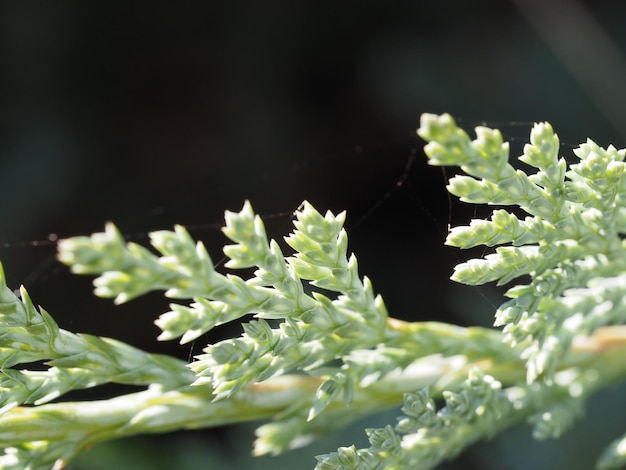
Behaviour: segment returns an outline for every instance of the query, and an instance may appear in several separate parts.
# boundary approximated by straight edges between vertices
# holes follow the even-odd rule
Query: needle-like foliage
[[[240,212],[226,212],[224,234],[234,243],[225,247],[227,275],[218,271],[203,245],[194,241],[183,227],[151,233],[152,250],[126,241],[112,223],[101,233],[61,241],[58,258],[76,273],[94,275],[95,294],[123,303],[151,291],[161,291],[172,300],[171,310],[155,319],[162,341],[178,339],[183,344],[200,338],[212,328],[233,321],[241,323],[242,335],[210,344],[188,364],[168,356],[149,354],[113,339],[71,333],[59,328],[47,311],[36,309],[23,288],[18,298],[0,277],[0,448],[0,469],[57,469],[85,447],[101,441],[137,434],[206,427],[247,420],[270,419],[258,429],[255,454],[278,454],[377,411],[396,406],[401,414],[397,423],[366,431],[371,445],[363,450],[348,446],[317,458],[317,469],[383,469],[430,468],[459,454],[466,447],[524,419],[533,424],[536,439],[556,438],[575,422],[591,393],[626,376],[625,296],[626,292],[626,251],[622,240],[626,225],[624,150],[604,149],[589,141],[574,152],[580,162],[569,166],[559,155],[559,140],[548,123],[535,125],[521,161],[537,170],[528,174],[510,164],[507,145],[498,131],[480,127],[474,141],[448,116],[424,115],[418,134],[428,142],[425,149],[431,164],[460,167],[465,174],[451,178],[448,190],[468,203],[512,206],[512,210],[496,209],[489,220],[476,220],[450,231],[446,244],[463,248],[485,245],[496,251],[457,266],[452,279],[467,284],[520,282],[507,291],[509,298],[495,313],[495,329],[426,322],[409,323],[391,318],[369,279],[360,275],[355,255],[349,253],[344,214],[321,214],[306,201],[294,215],[294,231],[281,243],[268,239],[262,220],[247,201]],[[66,392],[109,382],[143,386],[146,390],[92,402],[64,402]],[[616,440],[599,460],[599,468],[615,468],[626,461],[625,444]]]

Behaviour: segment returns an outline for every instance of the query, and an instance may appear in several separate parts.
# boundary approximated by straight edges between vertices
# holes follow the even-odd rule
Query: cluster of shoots
[[[72,238],[59,242],[59,259],[76,273],[94,276],[95,294],[122,303],[152,291],[161,291],[171,301],[170,310],[156,318],[160,341],[199,342],[209,330],[229,322],[240,322],[242,335],[209,344],[189,362],[144,351],[112,339],[65,331],[45,310],[34,307],[25,288],[16,296],[0,275],[0,429],[0,469],[58,469],[84,449],[98,442],[137,434],[201,428],[263,418],[268,421],[257,430],[254,454],[279,454],[376,412],[398,406],[398,420],[382,428],[366,430],[370,445],[360,449],[348,444],[311,462],[316,469],[428,469],[453,458],[470,445],[525,419],[533,425],[536,439],[556,438],[573,425],[591,394],[626,377],[626,333],[623,326],[626,320],[626,171],[624,150],[604,149],[589,140],[574,151],[577,162],[570,165],[559,154],[559,139],[548,123],[535,124],[520,161],[532,169],[527,173],[511,163],[508,145],[497,130],[479,126],[474,141],[447,115],[423,115],[418,133],[427,142],[425,152],[431,165],[459,167],[463,172],[449,180],[448,191],[466,203],[495,205],[491,217],[451,229],[446,244],[464,249],[478,246],[495,247],[483,257],[458,264],[451,279],[472,286],[491,282],[508,286],[507,299],[494,313],[494,328],[464,327],[438,322],[404,322],[391,317],[369,278],[360,275],[356,255],[349,253],[344,214],[320,213],[306,201],[294,215],[293,231],[280,242],[268,239],[263,223],[247,201],[239,212],[226,212],[224,233],[233,243],[225,247],[227,275],[217,270],[209,252],[182,227],[150,234],[151,249],[126,241],[113,224],[93,236]],[[132,384],[144,390],[97,401],[65,402],[65,393],[106,383]],[[598,459],[598,468],[617,468],[626,462],[626,436],[616,440]],[[397,280],[410,286],[410,279]]]

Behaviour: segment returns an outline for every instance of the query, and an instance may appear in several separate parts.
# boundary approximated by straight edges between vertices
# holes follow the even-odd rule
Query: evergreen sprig
[[[472,259],[456,267],[453,279],[462,283],[474,285],[495,281],[500,285],[530,274],[531,282],[511,288],[506,295],[513,299],[500,307],[496,313],[496,326],[503,326],[509,344],[524,346],[530,380],[553,375],[559,362],[570,348],[573,337],[577,334],[590,334],[602,326],[622,323],[624,319],[623,297],[626,292],[623,276],[626,266],[626,252],[622,236],[626,231],[626,167],[623,161],[626,150],[604,149],[589,140],[573,152],[581,161],[568,169],[564,158],[559,158],[559,139],[548,123],[535,124],[520,160],[538,170],[530,176],[509,164],[509,148],[498,131],[482,127],[476,129],[477,138],[473,142],[449,115],[424,115],[418,134],[429,142],[424,149],[432,165],[460,166],[467,175],[452,177],[448,187],[450,192],[467,202],[518,206],[530,215],[521,220],[516,214],[502,209],[494,210],[490,220],[474,220],[467,226],[453,228],[445,243],[465,249],[480,245],[500,247],[482,259]]]
[[[591,393],[626,377],[626,327],[621,326],[626,318],[626,256],[622,239],[626,226],[624,150],[602,149],[590,140],[574,152],[580,162],[569,166],[559,155],[559,140],[548,123],[536,124],[520,161],[536,170],[530,175],[509,163],[508,146],[498,131],[479,126],[474,141],[448,116],[424,115],[418,134],[428,141],[426,152],[432,165],[459,166],[466,174],[453,177],[447,189],[467,203],[515,207],[510,211],[497,207],[489,220],[472,220],[468,226],[452,228],[446,243],[463,249],[483,245],[497,248],[484,257],[457,265],[452,279],[472,285],[494,282],[505,285],[526,275],[529,282],[508,288],[509,299],[495,313],[495,329],[458,326],[433,322],[405,322],[391,318],[369,279],[359,274],[356,257],[349,253],[344,214],[320,214],[306,201],[294,215],[294,231],[281,242],[269,240],[262,221],[247,201],[240,212],[226,212],[224,234],[234,243],[225,247],[227,273],[219,272],[203,244],[194,241],[183,227],[150,234],[151,249],[127,242],[113,224],[106,225],[105,232],[61,241],[58,258],[76,273],[95,275],[95,294],[123,303],[151,291],[163,291],[172,308],[155,320],[162,340],[192,341],[219,325],[237,320],[243,327],[242,335],[208,345],[189,364],[168,356],[146,353],[120,341],[61,330],[45,310],[35,308],[24,288],[18,297],[8,287],[0,271],[0,448],[0,469],[57,469],[84,448],[98,442],[136,434],[213,426],[268,417],[272,420],[258,428],[254,454],[275,454],[298,446],[371,413],[401,405],[398,424],[367,430],[369,448],[344,447],[318,458],[317,469],[382,469],[429,468],[453,457],[473,443],[526,418],[533,426],[536,439],[556,438],[573,425]],[[146,390],[92,402],[64,402],[65,393],[110,382],[143,386]],[[615,468],[626,462],[625,438],[619,439],[600,457],[598,468]]]

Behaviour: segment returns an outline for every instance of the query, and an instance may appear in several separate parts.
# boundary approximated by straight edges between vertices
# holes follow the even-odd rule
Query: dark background
[[[269,216],[268,231],[277,239],[290,232],[290,215],[305,198],[321,210],[347,210],[351,248],[358,256],[361,273],[370,276],[393,316],[417,320],[435,319],[463,324],[489,324],[502,293],[493,287],[465,288],[447,281],[454,265],[467,255],[442,246],[448,224],[466,224],[470,217],[486,217],[490,210],[467,208],[447,198],[441,169],[428,167],[415,134],[421,112],[449,112],[468,130],[481,123],[500,128],[512,142],[512,157],[518,156],[533,121],[550,121],[564,142],[563,155],[589,136],[602,145],[624,146],[626,138],[626,35],[624,2],[522,1],[411,1],[386,2],[147,2],[119,3],[17,2],[0,4],[0,255],[11,287],[25,283],[35,300],[52,313],[64,329],[119,338],[144,349],[186,357],[202,348],[157,343],[153,319],[168,308],[159,294],[118,307],[91,296],[90,279],[71,276],[54,261],[54,244],[46,241],[51,233],[61,237],[93,233],[110,219],[133,241],[145,243],[147,232],[181,223],[206,244],[217,263],[225,240],[219,231],[224,209],[237,210],[249,198],[258,213]],[[141,438],[98,446],[69,468],[180,468],[313,468],[313,455],[351,444],[366,445],[362,428],[393,422],[396,410],[314,446],[277,459],[247,459],[252,439],[252,427]],[[624,412],[614,391],[597,399],[588,419],[558,442],[537,444],[529,439],[530,428],[521,427],[488,444],[475,447],[456,462],[466,468],[589,468],[602,447],[619,434]]]

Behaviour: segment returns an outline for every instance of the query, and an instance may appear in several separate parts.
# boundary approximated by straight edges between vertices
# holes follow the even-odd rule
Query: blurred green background
[[[203,348],[202,341],[190,346],[157,343],[153,319],[169,308],[160,295],[150,295],[120,307],[91,296],[90,279],[71,276],[54,261],[54,244],[47,241],[50,234],[65,237],[98,231],[110,219],[133,241],[146,242],[147,232],[181,223],[206,244],[217,263],[225,240],[219,231],[224,209],[236,210],[249,198],[258,213],[269,215],[268,230],[276,239],[290,231],[290,215],[306,198],[320,210],[347,210],[351,249],[358,255],[361,273],[369,276],[385,299],[391,315],[407,319],[488,325],[503,292],[494,288],[464,288],[447,281],[454,265],[468,255],[442,246],[448,224],[457,225],[490,214],[486,208],[468,208],[446,197],[442,170],[428,167],[415,132],[421,112],[449,112],[467,129],[484,124],[500,128],[512,144],[512,157],[519,155],[532,122],[549,120],[562,138],[564,155],[589,136],[602,145],[626,146],[625,2],[616,1],[398,1],[392,2],[72,2],[3,2],[0,6],[0,255],[11,286],[26,284],[34,299],[52,313],[63,328],[118,338],[150,351],[169,353],[186,359]],[[269,468],[313,468],[312,456],[349,444],[367,445],[362,428],[394,422],[394,410],[294,453],[276,458],[250,459],[253,426],[137,438],[95,447],[72,464],[70,469]],[[604,444],[621,433],[623,387],[594,399],[589,417],[558,442],[534,443],[524,425],[491,442],[478,445],[444,468],[589,468]],[[116,389],[102,388],[74,397],[80,399],[110,396]],[[204,343],[240,332],[236,325],[203,339]]]

